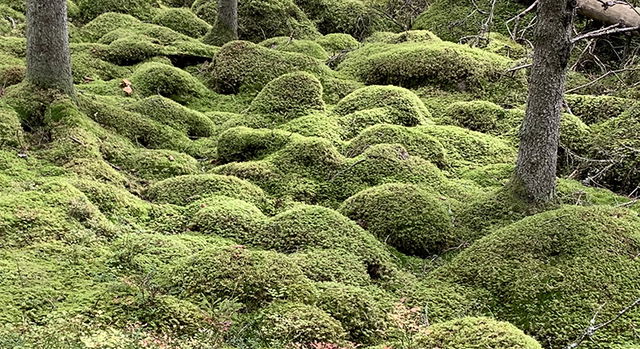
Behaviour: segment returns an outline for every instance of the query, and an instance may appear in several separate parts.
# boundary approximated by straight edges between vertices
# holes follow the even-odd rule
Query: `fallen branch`
[[[621,24],[616,24],[597,30],[586,33],[573,38],[570,43],[575,43],[581,40],[600,37],[605,36],[622,33],[632,32],[640,30],[640,26],[632,27],[621,27],[620,28]]]

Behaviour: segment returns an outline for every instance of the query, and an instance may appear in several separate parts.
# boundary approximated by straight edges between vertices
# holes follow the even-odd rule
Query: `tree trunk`
[[[519,151],[516,169],[511,185],[515,193],[526,201],[534,203],[546,203],[555,197],[557,156],[559,137],[559,127],[566,72],[571,50],[572,26],[575,15],[576,0],[541,0],[538,6],[538,20],[535,31],[533,64],[529,84],[529,93],[526,113],[521,130]]]
[[[221,46],[230,41],[237,40],[238,38],[238,0],[218,0],[218,12],[216,21],[213,27],[203,40],[207,43],[213,45]]]
[[[27,0],[27,68],[26,77],[28,82],[39,88],[46,89],[56,89],[70,95],[74,95],[74,90],[71,69],[67,17],[67,0]]]
[[[640,8],[635,8],[624,1],[604,1],[608,5],[603,5],[603,2],[596,0],[578,0],[577,5],[578,13],[584,16],[601,21],[601,22],[612,25],[615,24],[620,24],[625,27],[640,27]]]

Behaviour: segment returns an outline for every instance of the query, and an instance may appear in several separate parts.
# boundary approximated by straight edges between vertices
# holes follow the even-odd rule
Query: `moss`
[[[591,143],[591,128],[574,115],[568,114],[563,114],[560,121],[560,140],[561,146],[570,150],[575,153],[582,155],[586,155]]]
[[[301,72],[282,75],[267,84],[252,102],[247,112],[253,113],[267,115],[275,122],[292,119],[301,116],[307,115],[315,111],[324,111],[325,105],[322,98],[323,90],[322,86],[319,80],[309,73]]]
[[[413,93],[409,90],[393,86],[369,86],[357,90],[347,96],[336,105],[333,111],[337,116],[345,116],[358,111],[376,108],[388,108],[388,112],[396,119],[389,123],[407,126],[414,126],[422,124],[427,124],[431,115],[420,99]]]
[[[342,342],[345,336],[344,330],[338,321],[322,310],[314,306],[291,302],[287,303],[276,303],[261,310],[257,315],[258,326],[257,331],[258,337],[268,345],[277,347],[295,344],[303,346],[311,345],[314,343],[338,343]]]
[[[377,144],[402,144],[413,156],[419,156],[439,166],[446,166],[447,162],[445,149],[441,143],[435,137],[427,135],[413,128],[393,125],[375,125],[364,130],[345,147],[345,153],[351,157],[362,154],[368,148]]]
[[[216,235],[234,240],[245,244],[251,241],[253,237],[259,230],[263,229],[267,219],[262,212],[254,205],[241,200],[215,196],[192,204],[189,208],[197,211],[190,220],[189,229],[209,235]],[[190,207],[195,205],[195,209]]]
[[[296,2],[309,16],[316,24],[320,32],[324,34],[335,33],[346,33],[358,39],[362,39],[376,31],[394,28],[395,30],[395,25],[381,14],[370,7],[366,6],[364,2],[357,0],[340,1],[332,0],[300,0]]]
[[[624,196],[618,195],[606,189],[587,186],[575,180],[559,178],[557,184],[556,192],[558,202],[568,205],[590,206],[595,205],[606,205],[617,206],[627,204],[631,202],[629,198]],[[627,207],[633,208],[633,205]]]
[[[476,313],[478,304],[474,303],[470,296],[468,290],[455,284],[451,284],[429,279],[425,279],[417,283],[407,286],[400,291],[400,295],[405,299],[401,304],[411,309],[415,309],[427,315],[429,322],[434,324],[455,319],[464,316]]]
[[[140,26],[142,22],[138,19],[128,14],[108,12],[100,15],[82,27],[82,35],[87,41],[94,42],[98,40],[108,33],[118,29],[127,28],[131,28]]]
[[[144,38],[128,36],[114,41],[109,44],[108,51],[106,55],[106,60],[119,65],[130,65],[141,62],[155,56],[160,55],[163,51],[162,46],[153,43],[150,38]]]
[[[357,255],[345,249],[319,249],[300,252],[292,255],[293,260],[298,264],[307,277],[313,281],[320,282],[337,282],[348,285],[357,286],[362,286],[370,284],[372,280],[367,272],[367,267]]]
[[[424,30],[411,30],[399,33],[391,32],[376,32],[366,39],[366,43],[375,43],[396,44],[410,42],[417,43],[440,42],[440,38],[431,32]]]
[[[369,290],[363,289],[353,286],[347,286],[337,283],[318,283],[319,295],[317,303],[318,307],[324,310],[340,322],[348,334],[347,338],[358,343],[371,344],[379,341],[385,331],[387,324],[386,310],[372,295]]]
[[[342,33],[331,33],[315,39],[315,42],[322,46],[329,55],[332,56],[343,51],[348,51],[354,49],[358,47],[359,43],[354,37],[348,34]]]
[[[314,290],[313,285],[304,275],[298,266],[285,256],[271,251],[251,251],[239,246],[234,247],[205,249],[185,259],[174,268],[172,273],[174,286],[181,296],[192,298],[203,298],[213,301],[220,299],[234,299],[244,304],[250,309],[254,309],[275,300],[287,299],[294,300],[307,300],[313,297]]]
[[[434,325],[426,329],[423,334],[419,334],[415,340],[417,348],[423,348],[444,347],[453,349],[474,348],[488,347],[498,349],[541,349],[542,347],[536,340],[528,336],[523,332],[511,324],[488,318],[466,317]]]
[[[331,117],[324,113],[314,113],[306,116],[299,117],[284,124],[279,126],[279,129],[299,134],[308,137],[321,137],[338,143],[343,136],[344,131],[336,119]]]
[[[566,101],[572,112],[588,125],[598,124],[609,119],[615,118],[619,116],[625,111],[635,104],[635,100],[608,96],[573,95],[572,94],[566,96]]]
[[[448,211],[442,200],[414,185],[402,184],[387,184],[368,189],[357,194],[345,201],[345,202],[339,211],[379,238],[404,253],[423,256],[439,254],[449,247],[457,246],[460,242],[455,236]]]
[[[454,165],[470,164],[483,165],[514,162],[516,153],[514,148],[499,138],[453,126],[425,126],[418,129],[423,132],[434,137],[440,141],[447,151],[447,155]]]
[[[190,156],[181,152],[161,149],[141,149],[131,148],[126,150],[118,149],[113,149],[105,150],[105,156],[122,170],[124,170],[133,175],[145,180],[161,180],[175,176],[195,174],[201,172],[200,166],[197,160]]]
[[[521,59],[526,58],[528,53],[525,47],[515,42],[509,37],[503,34],[495,32],[490,33],[488,38],[489,40],[484,49],[490,52],[498,54],[513,59]]]
[[[149,96],[158,94],[180,102],[184,102],[192,98],[206,95],[206,87],[199,82],[196,78],[183,70],[159,63],[147,63],[137,68],[131,78],[134,89],[143,96]]]
[[[265,195],[261,189],[246,181],[241,180],[235,177],[208,174],[206,175],[196,175],[180,176],[161,181],[150,186],[147,192],[147,196],[153,201],[163,203],[169,203],[183,206],[209,196],[220,195],[227,196],[253,203],[262,208],[266,203]]]
[[[491,164],[475,168],[469,168],[460,173],[460,178],[471,180],[484,187],[500,187],[506,184],[512,175],[515,168],[514,164],[508,163],[502,163],[498,164]]]
[[[3,4],[0,4],[0,35],[7,36],[21,36],[25,33],[22,29],[26,22],[26,16],[24,15],[24,11],[20,11]]]
[[[235,93],[241,90],[252,91],[260,90],[269,82],[283,74],[299,71],[306,71],[312,73],[326,73],[328,68],[324,67],[320,61],[308,56],[296,53],[275,51],[246,41],[235,41],[227,44],[222,47],[209,68],[210,84],[215,90],[221,93]]]
[[[10,148],[19,147],[24,144],[23,131],[19,117],[13,109],[4,103],[0,103],[0,148]]]
[[[80,11],[80,21],[87,22],[92,20],[102,14],[110,12],[125,13],[141,19],[150,19],[154,11],[153,8],[154,0],[106,0],[98,2],[91,0],[75,0]]]
[[[219,136],[217,146],[219,159],[225,162],[253,160],[257,160],[278,150],[283,148],[294,137],[290,132],[262,129],[260,130],[243,127],[235,127],[224,132]]]
[[[445,122],[457,126],[466,128],[475,131],[486,133],[492,133],[496,131],[500,122],[504,120],[507,116],[506,111],[494,103],[483,101],[476,101],[472,102],[457,102],[452,104],[446,109],[444,117]]]
[[[432,42],[430,43],[409,43],[396,45],[382,44],[369,44],[349,54],[337,69],[342,72],[351,76],[366,84],[390,84],[410,88],[428,86],[433,86],[447,91],[470,92],[504,99],[521,98],[525,95],[526,87],[524,75],[505,76],[504,72],[513,63],[507,58],[475,48],[446,42]]]
[[[54,90],[44,90],[33,85],[27,82],[23,82],[6,88],[3,97],[5,103],[14,109],[20,119],[21,124],[28,130],[34,130],[42,126],[45,122],[45,115],[50,104],[57,100],[64,98],[60,91]]]
[[[204,114],[198,112],[187,108],[170,99],[159,96],[151,96],[133,104],[128,109],[139,113],[187,134],[190,138],[207,137],[214,135],[216,131],[216,126],[212,120]]]
[[[491,1],[485,0],[475,3],[470,0],[459,1],[445,0],[439,0],[432,3],[415,21],[413,25],[413,29],[431,30],[440,37],[445,40],[457,42],[464,37],[479,34],[483,28],[486,17],[482,14],[492,10],[494,14],[493,22],[489,24],[491,29],[507,34],[506,27],[501,24],[520,12],[524,8],[516,2],[506,2],[495,4],[493,11]]]
[[[637,297],[630,291],[638,288],[637,282],[640,271],[633,258],[640,250],[639,236],[640,222],[637,214],[627,210],[608,207],[597,206],[588,208],[567,207],[526,218],[486,236],[461,253],[450,263],[436,272],[438,277],[463,285],[479,288],[489,292],[489,298],[484,298],[490,312],[500,319],[509,321],[550,346],[563,345],[572,341],[588,326],[595,309],[599,309],[596,321],[610,318]],[[594,346],[609,347],[614,343],[620,343],[634,337],[629,325],[637,320],[637,314],[630,314],[612,327],[605,329],[592,338]],[[602,284],[607,284],[607,290],[603,291]]]
[[[153,22],[156,24],[168,27],[176,31],[194,38],[198,38],[203,36],[211,29],[211,25],[196,16],[193,12],[186,8],[164,8],[159,11],[156,14],[153,18]]]
[[[311,40],[296,40],[289,37],[274,37],[261,42],[260,45],[269,48],[280,51],[301,53],[317,59],[324,60],[330,58],[326,50],[319,44]]]

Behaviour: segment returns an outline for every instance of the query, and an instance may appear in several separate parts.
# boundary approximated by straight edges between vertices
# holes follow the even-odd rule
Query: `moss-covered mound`
[[[240,243],[249,243],[260,230],[264,229],[267,219],[260,210],[256,206],[245,201],[222,196],[216,196],[193,203],[188,209],[189,213],[194,213],[190,219],[189,230],[196,231],[205,234],[210,234],[232,239]]]
[[[128,108],[133,111],[154,119],[175,129],[181,131],[194,138],[213,136],[217,128],[214,122],[204,114],[185,107],[170,99],[156,95],[143,99]]]
[[[426,256],[442,253],[447,247],[459,244],[459,240],[455,238],[447,208],[439,198],[414,185],[400,184],[388,184],[363,191],[348,199],[341,208],[341,212],[375,235],[381,240],[395,247],[403,253]]]
[[[572,95],[571,95],[567,95],[566,100],[570,110],[584,122],[588,125],[596,124],[619,116],[625,111],[635,104],[635,100],[628,99],[609,96]]]
[[[507,320],[538,339],[542,343],[548,343],[552,346],[563,346],[577,338],[588,325],[596,310],[598,322],[608,320],[636,298],[640,268],[634,258],[640,251],[640,220],[636,213],[627,210],[597,206],[587,208],[569,207],[532,216],[521,220],[479,240],[456,257],[452,262],[436,272],[439,277],[460,284],[485,290],[489,295],[487,304],[491,312],[499,319]],[[630,340],[633,336],[630,324],[638,320],[638,312],[632,312],[615,324],[592,337],[595,345],[608,348],[612,343]],[[607,285],[605,291],[601,285]]]
[[[84,0],[77,0],[76,2],[79,9],[80,19],[85,22],[89,21],[104,13],[113,12],[124,13],[143,19],[149,19],[152,17],[154,10],[153,6],[158,3],[154,0],[106,0],[102,1]]]
[[[542,347],[538,342],[511,324],[494,320],[489,318],[482,318],[467,317],[447,322],[436,324],[426,329],[424,333],[419,334],[416,339],[416,348],[440,348],[463,349],[471,348],[516,349],[541,349]]]
[[[193,12],[186,8],[164,8],[157,13],[153,18],[153,23],[160,25],[165,26],[183,34],[196,38],[202,37],[210,30],[211,26],[206,22],[196,16]]]
[[[449,124],[466,128],[475,131],[490,133],[498,128],[499,124],[507,118],[507,114],[505,110],[499,106],[493,103],[484,101],[476,101],[472,102],[460,102],[454,103],[445,110],[444,120]]]
[[[177,68],[161,63],[149,63],[139,66],[132,76],[131,81],[135,90],[143,96],[161,95],[175,100],[181,102],[185,101],[193,97],[200,97],[206,95],[206,87],[190,74]]]
[[[275,122],[283,120],[287,120],[319,111],[324,111],[325,105],[323,98],[323,88],[319,80],[314,76],[308,73],[302,72],[297,72],[283,75],[268,83],[252,102],[248,111],[251,113],[262,114],[267,116]]]
[[[329,58],[329,55],[323,46],[316,42],[311,40],[297,40],[290,37],[276,37],[259,42],[262,46],[280,51],[293,52],[301,53],[317,59],[325,60]]]
[[[316,282],[337,282],[348,285],[358,286],[362,286],[370,284],[372,280],[368,273],[366,265],[362,262],[360,257],[347,249],[336,248],[338,249],[322,249],[310,250],[293,254],[292,257],[301,268],[307,277]]]
[[[355,38],[348,34],[340,33],[331,33],[315,39],[315,42],[322,46],[329,55],[334,55],[340,52],[354,49],[358,47],[359,43]]]

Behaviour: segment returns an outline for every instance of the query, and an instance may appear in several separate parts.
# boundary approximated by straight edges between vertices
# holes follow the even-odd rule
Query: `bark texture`
[[[237,40],[238,38],[238,0],[218,0],[218,12],[216,21],[212,29],[204,39],[206,43],[214,45],[221,46],[230,41]]]
[[[27,81],[39,88],[48,89],[56,89],[73,96],[74,91],[71,68],[67,18],[67,0],[27,0],[27,70],[26,75]]]
[[[624,1],[608,0],[609,1],[589,0],[577,0],[577,8],[579,13],[584,16],[601,21],[601,22],[612,25],[615,24],[620,24],[625,27],[640,27],[640,8],[635,8]]]
[[[517,195],[529,202],[543,203],[551,200],[555,196],[557,155],[559,140],[559,127],[566,72],[571,50],[572,27],[576,6],[576,0],[541,0],[538,6],[538,20],[535,32],[533,65],[529,82],[529,92],[526,115],[521,130],[519,152],[515,174],[511,184]]]

